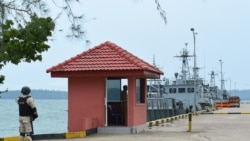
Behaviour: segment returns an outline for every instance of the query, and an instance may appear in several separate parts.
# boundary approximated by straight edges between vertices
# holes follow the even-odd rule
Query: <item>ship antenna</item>
[[[185,43],[186,48],[187,50],[188,43]]]
[[[156,68],[155,57],[155,53],[153,56],[153,66],[155,66]]]
[[[188,75],[190,79],[190,74],[189,67],[188,65]],[[188,43],[187,42],[185,43],[186,49],[187,50]],[[187,61],[187,63],[188,63],[188,62]]]
[[[194,44],[194,68],[193,66],[194,79],[197,79],[198,77],[198,69],[200,68],[197,67],[196,60],[196,53],[195,40],[195,35],[198,33],[194,32],[194,28],[189,29],[193,32]]]

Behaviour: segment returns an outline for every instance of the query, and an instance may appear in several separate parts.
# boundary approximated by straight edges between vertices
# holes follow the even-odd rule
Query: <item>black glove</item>
[[[37,117],[38,119],[38,115],[37,110],[38,109],[34,108],[32,110],[32,116],[33,122]]]

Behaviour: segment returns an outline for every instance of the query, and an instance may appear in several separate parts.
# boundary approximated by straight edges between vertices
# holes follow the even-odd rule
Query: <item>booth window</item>
[[[121,79],[109,78],[107,82],[107,101],[110,102],[120,102],[121,85]]]
[[[136,103],[145,103],[145,79],[139,78],[137,78],[136,81]]]

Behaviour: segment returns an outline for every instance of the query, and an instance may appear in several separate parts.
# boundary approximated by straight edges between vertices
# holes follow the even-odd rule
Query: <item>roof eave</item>
[[[100,70],[98,71],[53,71],[49,73],[51,73],[51,77],[85,77],[96,77],[100,76],[109,77],[121,77],[134,76],[148,78],[153,78],[155,79],[160,78],[160,75],[164,74],[160,72],[156,72],[141,70],[124,70],[116,71],[118,70],[112,71],[108,70],[104,71],[105,70]]]

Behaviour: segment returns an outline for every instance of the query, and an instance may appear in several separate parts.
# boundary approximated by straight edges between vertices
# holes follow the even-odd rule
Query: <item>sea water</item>
[[[35,98],[35,103],[37,108],[39,117],[33,122],[34,134],[39,134],[58,133],[62,133],[67,132],[67,121],[68,121],[67,117],[68,113],[67,114],[68,109],[67,100],[36,100]],[[19,130],[18,111],[18,106],[14,99],[0,99],[0,137],[17,136],[19,135]]]

